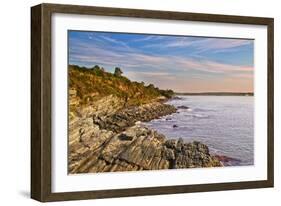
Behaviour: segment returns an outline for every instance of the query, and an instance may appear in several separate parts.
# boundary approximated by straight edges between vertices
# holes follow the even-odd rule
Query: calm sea
[[[193,141],[199,141],[207,145],[213,154],[223,155],[241,160],[240,161],[239,165],[254,165],[254,98],[249,96],[180,96],[182,99],[175,99],[166,103],[176,106],[186,106],[190,108],[186,109],[178,109],[178,112],[147,123],[148,126],[155,129],[161,133],[165,134],[169,138],[177,138],[182,137],[186,142]]]

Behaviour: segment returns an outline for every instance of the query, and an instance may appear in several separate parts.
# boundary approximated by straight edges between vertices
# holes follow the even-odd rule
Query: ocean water
[[[180,96],[181,99],[175,99],[166,103],[176,106],[186,106],[190,108],[186,109],[178,109],[178,112],[147,123],[145,124],[163,134],[168,138],[177,138],[182,137],[186,142],[193,141],[200,141],[208,146],[212,154],[224,155],[233,158],[240,160],[239,165],[254,165],[254,98],[250,96]],[[173,125],[177,125],[177,127],[173,127]]]

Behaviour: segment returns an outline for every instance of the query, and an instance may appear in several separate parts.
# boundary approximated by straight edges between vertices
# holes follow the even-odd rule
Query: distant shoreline
[[[183,93],[175,92],[175,95],[182,95],[199,96],[254,96],[254,93],[248,92],[249,93],[244,93],[228,92],[208,92],[192,93]]]

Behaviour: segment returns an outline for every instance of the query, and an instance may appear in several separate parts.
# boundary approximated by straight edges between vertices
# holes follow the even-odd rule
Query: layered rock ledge
[[[140,124],[140,121],[147,121],[176,112],[176,108],[170,105],[156,102],[136,107],[132,107],[121,109],[113,103],[117,100],[110,98],[101,100],[104,106],[95,111],[95,106],[82,111],[80,115],[71,119],[69,126],[69,173],[113,172],[118,171],[154,170],[165,169],[212,167],[223,166],[218,158],[210,154],[207,146],[199,142],[195,142],[185,143],[182,138],[176,139],[168,139],[163,135],[155,131]],[[101,106],[98,101],[96,106]]]

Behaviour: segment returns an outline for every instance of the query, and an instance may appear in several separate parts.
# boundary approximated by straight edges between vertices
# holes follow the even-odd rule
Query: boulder
[[[226,166],[229,165],[233,166],[235,165],[239,165],[241,162],[242,161],[236,158],[229,157],[224,155],[215,155],[216,158],[221,162],[222,162],[222,164]]]
[[[182,105],[183,106],[178,106],[177,109],[189,109],[189,107]]]
[[[169,160],[174,160],[175,158],[175,154],[173,149],[165,148],[164,150],[164,154],[163,154],[166,159]]]
[[[175,96],[171,98],[174,100],[181,100],[184,99],[178,96]]]
[[[174,139],[168,139],[170,140],[165,140],[167,141],[163,144],[168,148],[175,149],[176,147],[176,140]]]
[[[176,145],[176,149],[177,151],[181,151],[183,147],[184,142],[182,138],[179,138]]]

